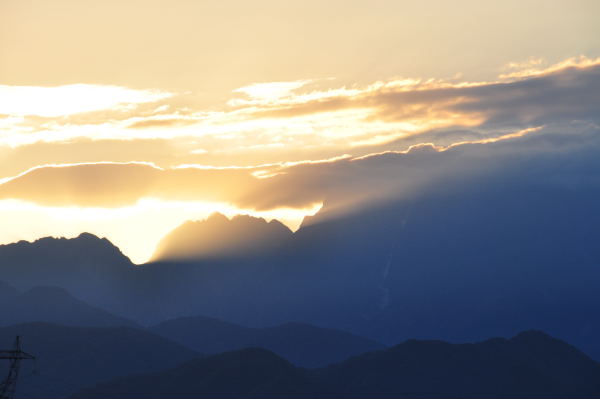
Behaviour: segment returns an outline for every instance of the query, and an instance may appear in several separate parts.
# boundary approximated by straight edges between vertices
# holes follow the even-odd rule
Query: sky
[[[163,236],[187,220],[203,219],[216,210],[228,216],[244,214],[279,220],[295,231],[305,218],[322,210],[347,212],[378,200],[410,194],[451,174],[459,175],[506,162],[508,154],[562,152],[590,144],[599,129],[600,120],[600,3],[594,0],[420,1],[277,1],[105,0],[0,0],[0,244],[49,236],[75,236],[85,231],[108,238],[136,263],[146,262]]]

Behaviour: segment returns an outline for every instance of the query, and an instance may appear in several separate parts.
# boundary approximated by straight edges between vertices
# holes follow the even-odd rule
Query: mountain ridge
[[[568,344],[540,332],[527,332],[509,339],[498,338],[470,344],[452,344],[441,341],[428,341],[410,340],[391,348],[356,356],[325,368],[309,370],[294,367],[270,351],[255,348],[225,353],[191,361],[163,373],[120,378],[79,392],[69,399],[86,399],[144,397],[152,399],[172,395],[176,397],[210,397],[214,399],[252,398],[273,399],[283,397],[297,399],[360,399],[376,397],[380,399],[479,399],[484,397],[490,399],[512,398],[517,399],[590,399],[600,396],[600,365]],[[532,346],[543,347],[543,351],[531,350]],[[549,358],[556,362],[550,366],[546,364]]]
[[[152,257],[152,261],[179,261],[209,259],[219,257],[243,257],[271,250],[281,245],[291,238],[293,234],[290,229],[275,219],[268,222],[263,218],[259,218],[246,215],[239,215],[229,218],[219,213],[213,213],[207,219],[194,221],[186,221],[163,237],[157,246]]]

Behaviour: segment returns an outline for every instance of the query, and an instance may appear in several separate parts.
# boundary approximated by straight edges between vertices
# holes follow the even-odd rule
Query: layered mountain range
[[[291,321],[344,330],[391,346],[408,338],[441,339],[457,342],[478,340],[493,336],[511,336],[524,329],[540,329],[571,343],[600,360],[600,295],[600,248],[596,240],[600,217],[600,189],[593,178],[599,170],[593,158],[583,158],[554,166],[557,160],[523,161],[501,172],[479,171],[408,194],[340,213],[336,203],[325,203],[322,211],[293,233],[278,223],[247,217],[229,219],[217,215],[204,222],[187,222],[163,240],[156,261],[137,267],[107,240],[86,233],[74,239],[46,239],[0,246],[0,279],[22,291],[39,286],[53,286],[67,289],[75,298],[141,324],[154,324],[174,318],[204,315],[256,328],[270,327]],[[562,176],[581,176],[577,182]]]
[[[62,287],[78,298],[121,317],[148,324],[183,316],[203,315],[220,318],[255,327],[266,327],[292,320],[346,330],[389,344],[413,337],[466,341],[494,335],[508,336],[526,328],[538,328],[565,339],[598,358],[600,351],[598,340],[600,305],[597,289],[600,283],[599,250],[593,239],[600,212],[594,212],[596,205],[573,193],[567,196],[558,192],[532,193],[523,187],[521,198],[505,198],[498,192],[451,193],[443,198],[425,198],[420,201],[386,204],[346,218],[315,220],[294,234],[283,231],[284,239],[270,249],[252,253],[246,257],[230,256],[157,262],[136,267],[109,241],[87,234],[71,240],[49,238],[30,243],[22,242],[0,247],[1,279],[23,291],[42,285]],[[217,219],[225,230],[231,222],[224,218]],[[247,229],[252,242],[257,240],[256,230]],[[566,206],[572,211],[558,214],[557,209]],[[265,221],[254,220],[255,224],[267,225]]]
[[[186,223],[163,239],[153,262],[136,266],[108,240],[85,233],[74,239],[49,238],[0,246],[0,297],[2,304],[0,338],[7,348],[15,335],[22,335],[28,351],[40,358],[39,383],[24,382],[23,393],[31,397],[123,397],[208,396],[216,398],[262,397],[337,398],[389,397],[431,399],[499,397],[592,399],[598,396],[598,364],[580,352],[600,360],[600,249],[596,240],[600,217],[600,189],[593,178],[600,171],[591,163],[573,161],[547,176],[548,167],[498,176],[478,173],[419,191],[418,195],[398,197],[340,212],[339,203],[325,203],[323,210],[293,233],[278,223],[250,217],[227,218],[216,214],[207,220]],[[541,330],[570,343],[574,348],[540,333],[515,334],[528,329]],[[562,178],[565,167],[582,177],[579,182]],[[454,343],[479,341],[494,336],[504,337],[474,345]],[[34,375],[25,368],[23,381]],[[44,321],[56,324],[13,324]]]

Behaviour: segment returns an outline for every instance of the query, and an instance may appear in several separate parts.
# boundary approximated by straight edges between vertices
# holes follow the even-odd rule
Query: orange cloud
[[[549,66],[543,67],[544,60],[540,58],[531,58],[523,63],[515,62],[507,64],[507,68],[515,70],[512,72],[500,75],[501,79],[525,78],[548,75],[569,68],[583,69],[600,65],[600,57],[596,58],[589,58],[581,54],[579,57],[572,57]]]
[[[474,136],[493,137],[508,129],[516,130],[563,121],[582,120],[595,120],[599,118],[595,105],[599,100],[598,76],[600,66],[595,59],[579,58],[562,62],[539,72],[492,81],[471,82],[467,81],[431,79],[392,79],[363,86],[333,87],[335,80],[321,80],[263,83],[247,86],[235,92],[242,97],[220,110],[195,110],[185,106],[186,96],[172,96],[155,103],[143,103],[117,110],[105,110],[76,114],[58,118],[25,116],[0,118],[0,153],[13,149],[55,143],[73,144],[88,140],[102,147],[102,142],[111,142],[115,149],[127,147],[126,142],[160,142],[165,144],[165,152],[148,147],[137,160],[148,160],[165,167],[186,163],[253,165],[266,162],[280,162],[334,157],[345,152],[357,156],[408,144],[416,136],[441,138],[444,132],[462,130],[468,138]],[[82,161],[124,161],[108,150]],[[0,163],[0,177],[9,175],[2,167],[11,168]],[[442,139],[443,144],[448,144],[452,139]]]

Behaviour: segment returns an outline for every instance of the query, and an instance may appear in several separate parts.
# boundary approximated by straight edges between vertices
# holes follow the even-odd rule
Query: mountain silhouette
[[[79,293],[86,293],[86,287],[81,288],[78,284],[86,279],[95,280],[97,285],[104,284],[118,284],[121,279],[133,266],[129,259],[122,254],[120,250],[106,239],[102,239],[88,233],[83,233],[77,237],[72,239],[46,237],[33,242],[21,241],[17,243],[0,246],[1,261],[0,270],[2,280],[21,290],[29,289],[35,286],[58,286],[67,289],[78,297],[83,298]]]
[[[268,222],[263,219],[244,215],[239,215],[229,219],[221,214],[215,212],[208,219],[201,221],[188,221],[171,232],[162,239],[153,255],[153,259],[162,260],[194,260],[219,257],[244,257],[269,250],[277,247],[291,238],[292,233],[286,226],[275,220]]]
[[[88,233],[84,233],[73,239],[47,237],[32,242],[22,241],[12,244],[0,245],[0,279],[21,291],[29,290],[35,287],[44,286],[60,287],[66,290],[75,297],[90,304],[107,310],[114,314],[127,318],[135,318],[139,321],[146,315],[156,314],[156,307],[151,299],[145,298],[141,300],[137,299],[147,295],[149,286],[142,286],[135,281],[139,271],[121,251],[108,240]]]
[[[296,368],[271,352],[261,349],[247,349],[194,360],[173,369],[160,373],[121,378],[83,390],[70,398],[75,399],[111,398],[116,399],[175,397],[179,398],[208,397],[215,399],[274,398],[318,399],[323,398],[365,399],[370,398],[393,399],[498,399],[503,398],[526,399],[596,399],[600,393],[600,365],[569,345],[539,332],[529,331],[508,340],[496,338],[475,344],[451,344],[439,341],[420,341],[412,340],[386,350],[367,353],[326,368],[310,370]]]
[[[24,350],[36,356],[36,364],[24,360],[18,382],[17,395],[24,398],[56,399],[63,398],[83,388],[120,376],[139,373],[150,373],[168,369],[196,357],[197,353],[182,346],[142,330],[123,327],[111,328],[95,328],[71,327],[42,323],[30,323],[0,328],[0,347],[7,350],[11,347],[16,335],[21,335]],[[6,361],[1,361],[0,366],[0,376],[6,373]]]
[[[287,323],[275,327],[263,328],[249,328],[207,317],[191,317],[169,320],[150,328],[152,332],[189,347],[201,353],[212,354],[250,347],[258,347],[270,350],[296,365],[310,368],[323,366],[346,359],[350,356],[379,349],[383,349],[383,345],[370,340],[337,330],[320,328],[306,324],[296,323]]]
[[[114,315],[104,310],[87,304],[71,296],[66,290],[56,287],[35,287],[24,293],[20,293],[15,289],[5,284],[0,284],[0,325],[5,326],[29,322],[45,322],[75,326],[103,327],[120,326],[135,327],[136,323]]]
[[[337,393],[333,398],[367,398],[375,392],[378,398],[486,398],[490,399],[509,398],[515,399],[592,398],[600,395],[600,365],[568,344],[537,331],[526,331],[510,339],[497,338],[474,344],[451,344],[440,341],[423,341],[411,340],[385,351],[370,353],[356,357],[322,371],[318,378],[327,388]]]

